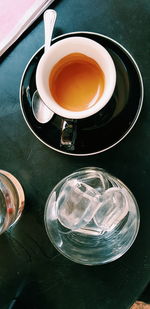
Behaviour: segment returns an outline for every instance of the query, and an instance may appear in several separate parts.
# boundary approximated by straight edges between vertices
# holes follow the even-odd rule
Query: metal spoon
[[[44,103],[42,99],[41,99],[37,90],[36,90],[33,95],[32,100],[32,109],[34,116],[38,122],[42,123],[46,123],[47,122],[51,119],[54,114]],[[56,15],[56,11],[52,10],[48,9],[50,10],[46,10],[44,14],[44,26],[45,38],[44,53],[48,51],[49,47],[50,47],[53,30],[56,19],[57,13]]]

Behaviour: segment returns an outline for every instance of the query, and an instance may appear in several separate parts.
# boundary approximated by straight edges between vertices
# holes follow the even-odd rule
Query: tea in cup
[[[116,80],[116,72],[114,63],[108,51],[100,44],[90,39],[82,37],[70,37],[61,40],[52,45],[46,53],[41,58],[38,65],[36,73],[36,79],[37,89],[40,96],[49,109],[60,116],[69,119],[80,119],[88,117],[96,113],[104,107],[110,99],[114,91]]]

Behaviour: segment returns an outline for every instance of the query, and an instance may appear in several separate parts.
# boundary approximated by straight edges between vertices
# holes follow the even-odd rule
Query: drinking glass
[[[22,213],[24,206],[24,201],[25,201],[23,188],[19,182],[13,175],[8,172],[1,170],[0,171],[0,234],[1,234],[7,230],[18,221]]]
[[[52,191],[49,196],[46,203],[44,217],[46,230],[49,238],[58,251],[68,258],[75,262],[88,265],[104,264],[115,260],[122,256],[132,245],[137,235],[139,227],[140,217],[138,206],[135,198],[125,184],[118,179],[102,169],[93,167],[88,167],[79,170],[66,177],[59,182]]]

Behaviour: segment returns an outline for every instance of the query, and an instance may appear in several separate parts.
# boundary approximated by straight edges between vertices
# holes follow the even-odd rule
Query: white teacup
[[[116,82],[116,72],[114,63],[110,55],[106,49],[98,43],[90,39],[81,37],[69,37],[61,40],[52,45],[46,53],[44,53],[39,62],[36,73],[36,81],[37,89],[41,98],[50,110],[59,115],[65,118],[72,119],[80,119],[88,117],[96,113],[102,109],[109,101],[114,91],[115,86]],[[49,85],[49,77],[53,68],[57,62],[66,56],[73,53],[80,53],[85,55],[95,60],[100,67],[103,72],[104,76],[104,88],[103,92],[101,96],[96,103],[87,109],[79,111],[74,111],[64,108],[55,101],[50,90]]]

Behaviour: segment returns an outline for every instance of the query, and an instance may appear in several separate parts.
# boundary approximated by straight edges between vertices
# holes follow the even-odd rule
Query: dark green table
[[[25,208],[21,219],[13,229],[0,236],[0,309],[9,308],[10,301],[20,294],[20,304],[18,308],[87,309],[126,309],[130,307],[143,291],[150,279],[150,230],[149,226],[150,214],[150,149],[149,145],[150,139],[150,109],[149,104],[150,98],[149,73],[150,29],[149,25],[150,13],[150,0],[92,0],[63,0],[55,2],[52,6],[58,14],[54,36],[73,31],[93,31],[109,36],[120,43],[130,52],[137,62],[143,77],[145,89],[144,105],[138,121],[128,136],[113,148],[103,153],[88,157],[73,157],[56,152],[42,144],[30,131],[25,122],[21,113],[18,95],[20,80],[25,67],[30,58],[43,43],[43,24],[42,17],[9,49],[1,59],[0,72],[0,168],[8,171],[15,175],[23,185],[26,197]],[[112,263],[103,266],[89,267],[76,264],[68,260],[57,252],[48,239],[44,226],[43,217],[45,202],[50,191],[58,181],[78,168],[88,166],[95,166],[104,168],[122,180],[131,190],[137,199],[141,216],[141,223],[139,232],[135,242],[128,252],[120,259]]]

